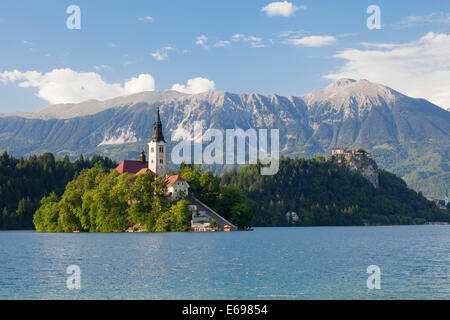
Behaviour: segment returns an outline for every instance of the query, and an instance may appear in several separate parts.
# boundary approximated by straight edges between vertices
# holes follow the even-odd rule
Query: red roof
[[[176,181],[185,181],[185,179],[184,179],[179,175],[173,175],[169,176],[166,180],[167,187],[171,187]]]
[[[149,172],[153,172],[148,168],[144,168],[140,170],[135,174],[137,175]]]
[[[121,174],[125,173],[136,174],[143,169],[148,168],[148,162],[143,162],[135,160],[124,160],[116,167],[116,171],[117,171]]]

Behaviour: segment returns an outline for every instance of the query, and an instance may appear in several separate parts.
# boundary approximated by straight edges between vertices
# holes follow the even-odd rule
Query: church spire
[[[143,150],[142,149],[139,160],[142,164],[143,163],[147,162],[146,159],[145,151]]]
[[[165,141],[162,131],[162,124],[160,120],[159,110],[159,106],[157,109],[156,115],[156,119],[154,125],[154,130],[152,138],[152,142],[153,141],[157,142],[162,141],[166,142]]]
[[[156,115],[156,119],[154,125],[154,130],[152,140],[148,143],[149,147],[148,168],[154,173],[158,176],[165,176],[167,173],[167,144],[164,138],[162,131],[162,124],[160,118],[159,112],[159,108],[157,108]]]

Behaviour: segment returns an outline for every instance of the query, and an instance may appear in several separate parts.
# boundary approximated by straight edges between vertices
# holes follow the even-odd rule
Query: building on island
[[[166,182],[167,182],[168,193],[169,197],[173,200],[177,200],[183,198],[185,198],[189,193],[189,186],[188,182],[179,175],[172,175],[167,178]]]
[[[157,176],[165,176],[168,193],[167,196],[171,201],[176,201],[182,198],[188,198],[190,203],[190,207],[193,214],[191,222],[191,231],[206,231],[210,229],[209,224],[212,220],[216,221],[218,231],[223,231],[228,229],[233,230],[237,230],[236,226],[232,224],[206,205],[196,198],[189,191],[189,183],[179,175],[167,175],[167,167],[168,161],[167,159],[168,147],[162,132],[162,123],[160,119],[160,115],[159,108],[157,108],[156,115],[156,119],[154,125],[153,135],[148,145],[148,161],[144,150],[142,150],[138,160],[123,160],[115,169],[119,174],[127,173],[137,175],[148,172],[152,172]],[[200,220],[202,222],[202,226],[197,225]]]
[[[191,210],[193,213],[191,223],[191,229],[193,229],[193,231],[206,231],[210,228],[210,224],[212,220],[210,216],[206,214],[207,213],[203,210],[199,210],[197,206],[195,205],[191,205]]]
[[[134,174],[143,173],[142,170],[148,169],[148,163],[146,160],[145,153],[143,149],[142,151],[139,160],[123,160],[115,170],[121,174],[126,173]]]

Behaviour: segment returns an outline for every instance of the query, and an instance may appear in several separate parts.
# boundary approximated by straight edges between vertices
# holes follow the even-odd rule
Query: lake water
[[[144,233],[96,234],[44,234],[28,231],[10,231],[0,232],[0,299],[450,299],[450,226],[398,226],[392,227],[325,227],[303,228],[258,228],[251,232],[181,233],[148,234]],[[69,290],[66,285],[67,275],[66,268],[70,265],[79,265],[81,272],[81,290]],[[381,270],[381,290],[368,290],[366,283],[369,276],[366,272],[368,265],[378,265]]]

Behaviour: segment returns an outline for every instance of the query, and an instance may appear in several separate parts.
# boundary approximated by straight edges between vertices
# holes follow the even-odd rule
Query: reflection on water
[[[312,228],[257,228],[254,232],[134,234],[43,234],[25,231],[12,231],[0,232],[0,298],[5,299],[413,299],[445,299],[450,297],[450,226],[403,226],[399,227],[334,227]],[[366,286],[366,268],[373,264],[381,267],[381,290],[368,290]],[[70,265],[78,265],[81,269],[81,290],[69,290],[66,286],[66,268]]]

